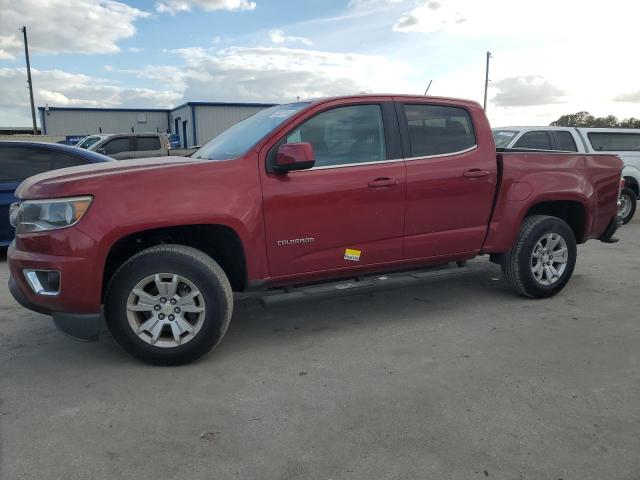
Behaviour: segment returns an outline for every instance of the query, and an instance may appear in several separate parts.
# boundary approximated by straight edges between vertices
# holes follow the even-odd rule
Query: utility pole
[[[485,79],[484,100],[484,109],[486,112],[487,108],[487,96],[488,92],[489,76],[489,72],[490,60],[492,56],[490,51],[486,51],[486,75]]]
[[[24,42],[26,62],[27,69],[28,85],[30,97],[31,112],[32,118],[33,130],[33,134],[37,136],[37,128],[34,102],[32,80],[31,75],[29,55],[28,47],[27,34],[27,29],[25,25],[19,29],[23,34],[24,38]]]

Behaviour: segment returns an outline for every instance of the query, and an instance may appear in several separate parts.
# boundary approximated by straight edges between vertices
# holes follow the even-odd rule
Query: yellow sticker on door
[[[359,262],[360,260],[361,252],[360,250],[352,249],[346,249],[345,252],[344,256],[344,260]]]

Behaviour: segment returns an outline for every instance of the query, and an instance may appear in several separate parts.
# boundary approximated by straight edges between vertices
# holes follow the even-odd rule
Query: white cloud
[[[163,108],[172,106],[181,98],[180,93],[167,90],[125,87],[103,79],[80,74],[74,74],[58,70],[42,70],[32,69],[35,102],[37,106],[49,105],[54,106],[109,107],[136,107]],[[22,68],[0,68],[0,82],[4,94],[0,98],[0,123],[9,125],[28,124],[29,95],[26,86],[26,71]]]
[[[345,53],[338,53],[280,47],[234,47],[217,51],[194,48],[174,50],[185,59],[185,66],[179,69],[184,83],[184,99],[284,102],[302,98],[352,94],[364,91],[416,92],[406,82],[412,71],[405,63],[380,56]]]
[[[71,6],[66,0],[0,0],[0,59],[10,59],[22,53],[23,47],[22,33],[18,29],[25,24],[28,30],[29,44],[31,53],[44,53],[48,54],[63,53],[111,53],[120,51],[116,42],[135,35],[134,21],[149,14],[115,0],[75,0]]]
[[[196,7],[204,9],[205,11],[224,10],[234,11],[247,10],[253,10],[257,7],[255,2],[246,0],[161,0],[156,2],[156,10],[160,13],[169,13],[173,15],[179,12],[187,12]]]
[[[494,83],[493,88],[497,89],[498,93],[493,98],[493,102],[496,106],[505,107],[518,107],[540,105],[546,105],[560,103],[564,103],[565,92],[551,83],[543,77],[537,76],[518,76],[504,79]]]
[[[639,103],[640,103],[640,90],[636,90],[636,91],[631,92],[620,95],[615,97],[614,101],[618,102]]]
[[[391,4],[397,4],[401,3],[406,0],[350,0],[348,4],[349,8],[354,9],[372,9],[389,6]]]
[[[304,37],[298,36],[287,36],[283,30],[277,29],[269,31],[269,35],[272,42],[277,44],[286,43],[301,43],[305,45],[312,45],[312,41]]]
[[[551,38],[577,40],[584,46],[586,39],[595,31],[603,38],[616,38],[616,45],[625,45],[619,42],[619,36],[633,37],[638,16],[640,12],[640,3],[627,0],[610,0],[603,2],[576,0],[538,0],[534,3],[516,2],[511,0],[420,0],[419,5],[404,13],[393,26],[393,31],[404,32],[444,32],[466,37],[485,38],[505,38],[522,39],[529,38],[540,41],[547,41]],[[367,0],[366,4],[376,0]]]
[[[393,26],[393,31],[404,32],[425,32],[432,33],[454,28],[467,20],[463,11],[464,2],[460,2],[440,0],[427,0],[421,5],[403,15]]]

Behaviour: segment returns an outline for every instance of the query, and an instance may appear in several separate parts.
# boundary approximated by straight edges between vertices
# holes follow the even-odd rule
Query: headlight
[[[11,226],[15,228],[17,224],[17,219],[20,206],[20,202],[15,202],[17,203],[13,203],[10,205],[9,216],[9,221],[11,225]]]
[[[10,216],[15,224],[17,234],[40,232],[64,228],[71,226],[78,222],[89,207],[92,201],[92,197],[86,196],[84,197],[75,197],[55,199],[37,200],[25,200],[15,207],[12,205]]]

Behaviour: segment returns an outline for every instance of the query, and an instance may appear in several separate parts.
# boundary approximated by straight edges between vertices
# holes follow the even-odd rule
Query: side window
[[[573,137],[571,133],[567,131],[553,131],[552,133],[554,137],[556,145],[557,150],[569,152],[578,152],[577,146]]]
[[[155,136],[148,137],[136,137],[136,151],[146,151],[159,150],[161,149],[161,145],[159,137]]]
[[[71,167],[81,165],[85,165],[89,163],[88,161],[82,158],[70,155],[63,153],[57,152],[52,154],[51,158],[52,164],[52,169],[57,169]]]
[[[44,149],[15,147],[8,147],[4,148],[0,148],[0,182],[10,182],[21,181],[31,176],[51,170],[51,152]]]
[[[532,149],[545,150],[553,150],[552,145],[547,131],[532,131],[526,133],[518,140],[514,146],[514,148]]]
[[[457,153],[470,148],[476,145],[475,134],[469,113],[463,108],[432,105],[404,105],[404,109],[408,127],[411,152],[409,157],[417,157]]]
[[[594,150],[599,151],[640,151],[640,133],[612,132],[590,132],[588,135],[589,140]]]
[[[381,161],[387,158],[381,109],[379,105],[356,105],[335,108],[319,114],[308,120],[286,137],[286,143],[307,142],[313,146],[317,167]]]
[[[123,138],[117,138],[109,141],[101,148],[104,148],[106,154],[109,155],[115,154],[131,150],[130,146],[129,137]]]

